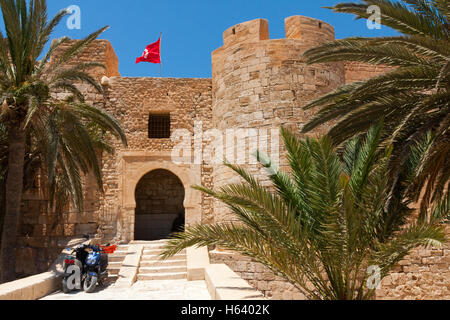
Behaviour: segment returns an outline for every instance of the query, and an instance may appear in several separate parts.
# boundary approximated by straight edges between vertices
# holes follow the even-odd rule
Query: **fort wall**
[[[184,203],[187,224],[222,222],[234,220],[227,209],[207,196],[190,188],[196,184],[216,188],[237,181],[236,176],[223,166],[205,163],[174,164],[171,156],[177,141],[172,139],[148,139],[148,120],[150,114],[170,114],[171,131],[186,130],[191,137],[197,129],[196,123],[201,122],[203,131],[216,128],[223,133],[227,130],[249,128],[257,130],[257,135],[248,139],[245,154],[237,152],[235,144],[226,144],[225,155],[232,154],[235,158],[246,157],[244,167],[268,184],[266,173],[249,158],[252,146],[265,144],[268,155],[280,156],[280,167],[287,168],[282,144],[272,149],[271,138],[280,139],[276,132],[281,125],[297,131],[314,115],[314,111],[301,109],[306,103],[342,85],[382,74],[392,69],[382,66],[375,67],[357,63],[346,63],[307,65],[302,55],[306,50],[322,43],[334,40],[334,27],[322,21],[302,16],[293,16],[285,20],[286,39],[270,39],[268,22],[263,19],[248,21],[229,28],[223,34],[223,46],[212,53],[212,79],[136,78],[121,77],[118,68],[119,62],[110,43],[106,40],[96,40],[73,61],[67,62],[66,67],[82,62],[100,62],[107,68],[94,68],[91,75],[102,81],[105,92],[101,95],[82,83],[78,87],[86,96],[88,102],[102,107],[120,121],[128,140],[128,147],[113,139],[115,154],[101,154],[104,194],[98,191],[92,175],[85,176],[85,212],[79,213],[69,211],[58,217],[48,211],[46,198],[38,191],[25,195],[17,252],[18,258],[17,273],[27,275],[45,271],[60,252],[67,239],[88,233],[106,241],[126,242],[134,239],[135,212],[136,204],[134,191],[141,178],[155,169],[165,169],[175,174],[183,184],[186,193]],[[413,252],[384,280],[376,296],[380,299],[450,299],[450,249],[446,246],[440,249],[428,250],[420,249]],[[222,251],[218,249],[210,252],[212,263],[225,263],[253,286],[273,299],[304,299],[303,295],[291,285],[271,272],[263,266],[237,254]],[[58,58],[73,40],[57,49],[54,60]],[[317,128],[313,135],[325,133],[331,124]],[[60,98],[68,97],[66,92],[54,92]],[[202,152],[208,143],[207,139],[201,142]],[[190,143],[193,147],[196,142],[191,139]]]
[[[260,134],[256,137],[250,136],[247,140],[244,167],[264,181],[268,178],[258,165],[254,164],[254,150],[248,150],[253,145],[265,146],[264,141],[280,140],[279,129],[282,125],[297,131],[313,116],[313,112],[301,108],[308,102],[344,84],[345,76],[343,64],[331,64],[307,65],[301,55],[312,46],[334,39],[334,29],[326,23],[300,16],[286,18],[286,31],[288,38],[284,39],[270,40],[267,20],[259,19],[236,25],[225,31],[223,35],[224,45],[212,53],[213,126],[220,130],[246,128],[267,130],[267,133]],[[230,183],[235,175],[227,167],[217,165],[214,169],[214,185],[218,187]],[[214,216],[216,222],[228,221],[233,218],[223,204],[216,203]],[[282,142],[278,148],[271,150],[273,145],[267,149],[267,154],[274,159],[280,156],[280,166],[284,167],[287,163],[284,157]],[[233,155],[237,159],[240,155],[236,149],[238,144],[227,143],[225,150],[226,156]],[[324,126],[315,131],[314,134],[327,132]]]
[[[20,276],[27,276],[47,271],[50,265],[64,248],[65,243],[76,236],[87,234],[95,235],[101,223],[98,215],[101,207],[101,193],[98,189],[95,177],[91,173],[83,176],[84,192],[84,212],[77,212],[69,207],[64,210],[62,215],[51,210],[48,205],[48,196],[41,191],[39,178],[31,182],[35,187],[24,195],[16,251],[17,256],[16,273]],[[90,70],[92,76],[99,80],[106,75],[119,75],[117,57],[109,41],[105,40],[97,40],[92,43],[84,50],[79,53],[76,60],[66,62],[62,67],[69,68],[81,62],[94,62],[104,64],[106,68],[97,67]],[[104,96],[88,85],[79,83],[77,86],[84,95],[88,103],[103,107],[105,101]],[[76,40],[69,40],[57,48],[50,62],[58,61],[65,50],[76,42]],[[57,98],[62,99],[69,97],[70,93],[59,91],[51,93]]]
[[[388,276],[383,279],[376,293],[376,300],[446,300],[450,299],[450,245],[448,243],[441,248],[428,249],[422,248],[414,250],[397,265]],[[247,281],[255,288],[264,294],[267,298],[278,300],[305,300],[305,296],[291,284],[282,278],[276,275],[260,263],[255,262],[251,259],[232,252],[226,252],[218,250],[210,251],[211,263],[223,263],[227,265],[241,277]],[[450,235],[450,227],[447,227],[447,235]]]
[[[170,169],[174,167],[190,174],[184,185],[187,193],[185,203],[186,211],[186,222],[190,224],[208,221],[212,219],[212,208],[211,201],[207,196],[192,190],[191,185],[196,184],[202,184],[212,188],[212,181],[210,177],[212,169],[209,165],[190,163],[179,165],[174,164],[171,157],[173,149],[180,141],[169,138],[165,139],[148,139],[148,120],[150,114],[170,114],[171,132],[178,130],[186,130],[192,137],[194,133],[194,125],[197,120],[203,124],[203,130],[208,130],[212,127],[211,102],[211,79],[135,78],[112,77],[104,87],[105,93],[105,103],[104,108],[114,116],[121,124],[124,129],[128,139],[128,147],[124,148],[119,142],[115,143],[116,153],[111,156],[104,153],[103,158],[104,188],[105,192],[102,198],[102,207],[99,213],[102,223],[100,232],[102,237],[108,239],[133,240],[134,226],[134,191],[137,185],[130,185],[129,181],[132,175],[137,173],[147,166],[152,165],[156,169]],[[190,192],[194,194],[193,198],[189,196]],[[194,144],[193,138],[190,145]]]
[[[393,70],[393,68],[387,66],[381,65],[375,66],[362,63],[352,62],[344,62],[345,74],[345,84],[350,83],[360,81],[379,76]]]
[[[103,64],[106,68],[97,67],[90,70],[90,74],[94,76],[99,80],[104,76],[111,77],[116,76],[120,76],[119,69],[119,61],[115,52],[111,44],[108,40],[95,40],[86,48],[79,53],[76,58],[66,62],[64,66],[68,68],[72,67],[81,63],[91,63],[93,62]],[[53,55],[51,62],[59,61],[65,51],[79,40],[69,40],[58,46]],[[54,44],[55,40],[51,43]]]

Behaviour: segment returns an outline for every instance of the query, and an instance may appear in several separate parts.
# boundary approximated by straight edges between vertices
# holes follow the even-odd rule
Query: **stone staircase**
[[[109,254],[108,257],[108,268],[107,268],[110,280],[114,281],[117,280],[119,272],[121,268],[123,262],[127,254],[128,250],[128,245],[119,245],[116,250],[114,254]]]
[[[144,242],[134,241],[133,244],[142,244],[144,247],[142,256],[140,262],[140,266],[138,271],[137,280],[140,281],[167,280],[174,280],[187,279],[187,269],[186,250],[184,250],[178,254],[166,260],[160,260],[159,256],[165,243],[164,239],[159,241],[152,241]]]

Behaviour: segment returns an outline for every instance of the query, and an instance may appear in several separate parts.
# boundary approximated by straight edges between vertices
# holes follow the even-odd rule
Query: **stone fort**
[[[272,144],[280,137],[275,133],[282,125],[297,131],[313,116],[313,111],[306,111],[302,108],[306,103],[347,83],[372,77],[387,71],[385,67],[376,67],[355,63],[342,63],[307,65],[302,55],[306,50],[335,39],[334,27],[325,22],[302,16],[293,16],[285,20],[286,35],[284,39],[269,39],[269,23],[261,18],[236,25],[223,32],[223,46],[212,52],[212,79],[138,78],[122,77],[119,72],[119,62],[109,40],[97,40],[81,53],[73,63],[96,62],[104,64],[106,69],[96,69],[92,72],[102,84],[104,91],[103,96],[80,84],[88,101],[105,109],[119,121],[127,135],[128,146],[124,147],[116,140],[114,154],[101,154],[104,185],[104,192],[99,192],[94,177],[85,176],[85,212],[68,212],[62,216],[55,216],[47,212],[45,198],[35,192],[25,195],[19,238],[17,273],[27,275],[45,271],[60,251],[63,240],[86,234],[107,241],[127,243],[132,240],[153,240],[167,238],[177,221],[189,225],[230,221],[231,217],[224,206],[191,187],[196,184],[215,189],[235,181],[235,176],[223,165],[209,161],[193,153],[183,154],[184,159],[193,160],[179,163],[173,161],[173,153],[180,141],[174,138],[174,132],[188,132],[192,138],[186,143],[194,150],[209,151],[216,137],[201,134],[206,131],[223,132],[232,129],[253,129],[260,134],[256,137],[249,133],[245,144],[246,156],[225,134],[223,154],[247,158],[243,166],[262,180],[267,179],[262,169],[250,158],[252,141],[258,140],[261,147],[267,146],[269,156],[278,156],[281,169],[286,165],[282,143]],[[391,289],[379,295],[398,299],[413,296],[450,298],[448,248],[436,250],[421,250],[406,260],[391,276],[386,278],[383,288]],[[210,252],[211,260],[226,263],[252,285],[270,297],[282,299],[302,299],[301,294],[260,265],[238,255],[215,250]],[[327,127],[320,127],[312,135],[325,134]],[[58,93],[62,99],[67,93]]]

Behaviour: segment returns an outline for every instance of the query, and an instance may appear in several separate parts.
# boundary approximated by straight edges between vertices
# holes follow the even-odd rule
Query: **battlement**
[[[335,34],[334,27],[329,24],[319,20],[308,17],[296,15],[286,18],[285,21],[286,39],[293,39],[300,40],[306,45],[315,46],[327,42],[335,40]],[[270,40],[269,33],[269,24],[267,20],[263,19],[256,19],[232,26],[223,33],[223,42],[225,47],[231,46],[236,44],[257,42],[259,41]]]
[[[292,16],[285,19],[286,39],[299,39],[303,40],[307,44],[311,44],[312,47],[317,45],[335,40],[335,31],[333,26],[320,20],[314,19],[309,17],[301,16]]]
[[[73,59],[66,64],[69,66],[73,66],[82,62],[94,62],[103,64],[106,69],[100,68],[95,68],[90,70],[90,73],[99,80],[104,76],[111,77],[116,76],[120,76],[119,69],[119,63],[118,58],[111,44],[108,40],[95,40],[83,50]],[[56,60],[70,47],[79,40],[70,40],[59,46],[53,55],[51,60]]]
[[[254,19],[256,20],[249,21],[242,23],[236,25],[226,30],[223,34],[224,46],[230,46],[239,43],[260,41],[269,39],[269,25],[267,20],[263,19]]]

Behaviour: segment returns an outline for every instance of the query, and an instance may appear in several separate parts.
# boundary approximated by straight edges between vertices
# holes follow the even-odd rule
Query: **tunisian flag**
[[[141,62],[147,62],[151,63],[160,64],[161,62],[161,45],[160,47],[161,41],[161,37],[160,37],[157,42],[151,44],[146,47],[142,56],[137,58],[136,60],[136,64],[140,63]]]

